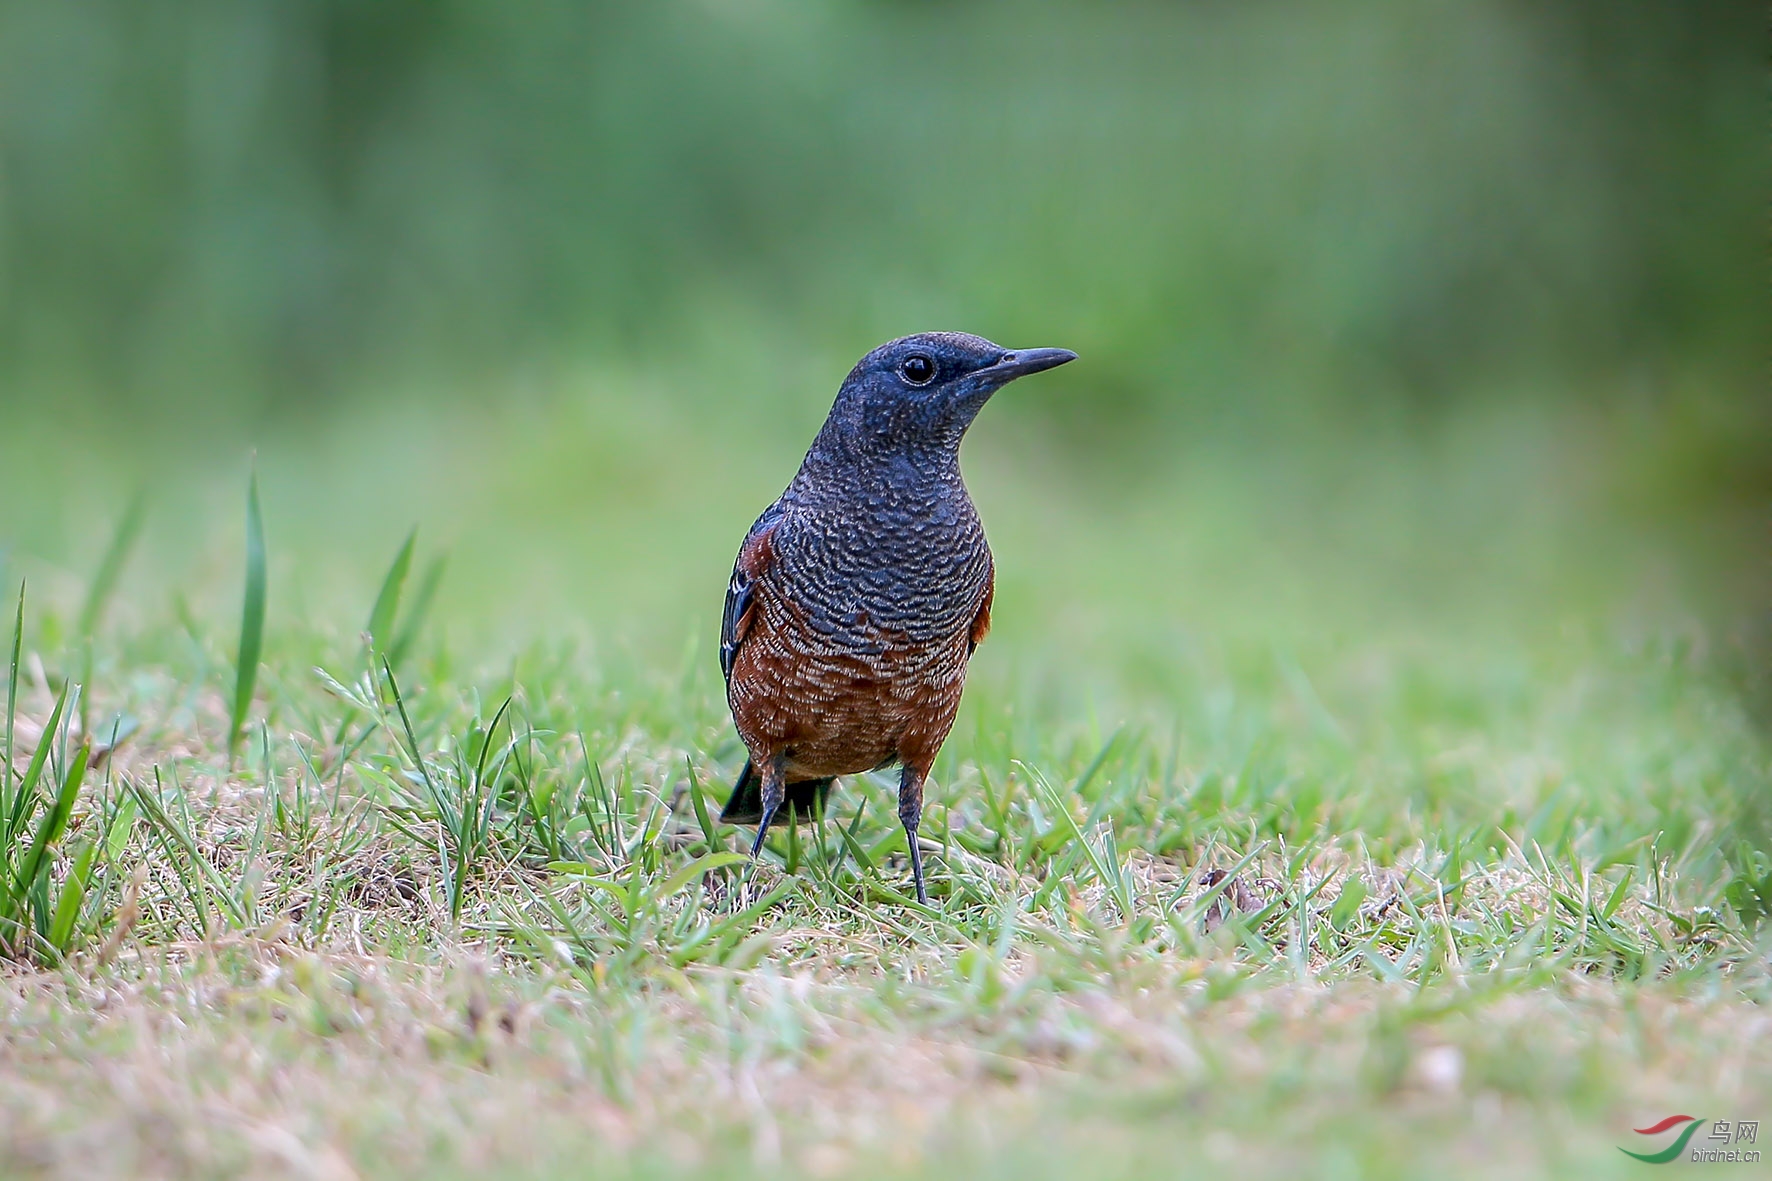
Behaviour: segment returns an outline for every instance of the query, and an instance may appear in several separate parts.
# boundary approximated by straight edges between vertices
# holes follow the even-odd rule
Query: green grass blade
[[[385,575],[371,612],[367,627],[373,651],[389,652],[394,639],[394,628],[401,595],[411,564],[417,532],[416,525],[409,533]]]
[[[749,860],[747,855],[733,852],[717,852],[708,854],[677,870],[654,889],[654,895],[659,898],[671,897],[690,883],[708,873],[727,866],[742,864]]]
[[[1129,923],[1133,916],[1133,901],[1129,886],[1117,857],[1117,850],[1110,844],[1100,849],[1090,841],[1056,788],[1036,771],[1033,778],[1053,812],[1063,825],[1074,845],[1082,850],[1099,882],[1109,891],[1122,911],[1122,918]],[[1117,733],[1106,745],[1080,778],[1074,793],[1080,799],[1082,790],[1099,769],[1117,738]]]
[[[15,617],[15,626],[10,658],[5,729],[4,761],[0,763],[0,812],[11,814],[11,788],[14,776],[13,765],[18,677],[22,639],[22,625],[26,585],[21,581]]]
[[[407,610],[404,623],[388,652],[390,662],[398,666],[415,641],[432,605],[447,565],[446,557],[439,556],[429,563]]]
[[[41,820],[27,855],[21,864],[17,879],[21,890],[31,888],[42,873],[49,869],[48,851],[65,833],[80,788],[84,779],[90,748],[83,742],[70,762],[62,784],[53,805]]]
[[[76,926],[92,875],[92,870],[97,850],[97,842],[87,839],[78,845],[74,854],[67,879],[61,887],[45,941],[58,957],[63,956],[70,950]]]
[[[90,585],[79,616],[77,636],[88,641],[97,630],[105,608],[115,589],[126,561],[138,536],[145,517],[145,495],[137,493],[119,522]]]
[[[139,780],[130,777],[123,781],[136,800],[150,832],[159,843],[190,904],[193,919],[199,931],[207,938],[210,933],[209,909],[201,877],[188,870],[185,861],[178,856],[176,827],[167,814],[159,797],[164,789],[156,766],[152,792]]]
[[[6,817],[7,827],[5,833],[0,835],[7,847],[16,839],[33,806],[36,786],[41,776],[68,701],[69,686],[65,685],[43,730],[36,749],[11,802],[12,806]]]
[[[229,740],[229,758],[231,762],[237,749],[255,687],[262,644],[266,602],[266,550],[257,479],[255,470],[250,479],[247,511],[246,564],[241,628]]]
[[[704,837],[708,850],[713,851],[719,848],[717,833],[703,794],[703,789],[695,770],[693,759],[686,755],[685,759],[689,780],[689,790],[695,815]]]
[[[406,750],[440,815],[449,814],[449,803],[434,781],[416,738],[416,733],[406,709],[403,697],[389,662],[384,658],[382,662],[382,668],[402,724],[406,740]],[[490,732],[485,740],[490,743]]]
[[[856,836],[868,803],[864,797],[860,802],[854,817],[848,827],[839,826],[838,830],[844,845],[855,862],[858,876],[872,875],[875,867],[867,852],[861,845]]]
[[[113,865],[121,862],[136,819],[139,814],[139,807],[133,795],[123,795],[115,806],[106,830],[104,845],[106,859]]]
[[[142,813],[160,841],[195,908],[199,928],[207,935],[209,931],[209,902],[212,895],[229,913],[229,917],[237,927],[245,925],[246,917],[218,869],[203,853],[201,846],[188,825],[183,823],[166,809],[162,796],[164,790],[156,768],[154,790],[150,790],[135,780],[126,780],[139,804]],[[183,788],[175,782],[175,788],[182,796]],[[183,854],[182,860],[174,853],[175,849]]]
[[[486,730],[476,762],[474,774],[474,783],[477,788],[486,783],[486,766],[494,735],[500,723],[505,717],[514,699],[507,696],[500,706]],[[517,738],[516,734],[510,734],[509,743],[514,744]],[[405,722],[405,713],[402,705],[402,718]]]

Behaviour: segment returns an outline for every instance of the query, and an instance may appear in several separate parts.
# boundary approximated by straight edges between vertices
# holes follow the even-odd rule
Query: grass
[[[1463,631],[1392,618],[1330,627],[1175,629],[1132,591],[1094,573],[1102,618],[1066,619],[1025,580],[1042,567],[1029,537],[1093,557],[1123,543],[1004,513],[1005,623],[982,653],[959,725],[939,760],[925,826],[931,905],[915,904],[889,782],[849,780],[817,826],[773,835],[759,865],[739,857],[744,835],[711,821],[741,757],[706,649],[691,632],[679,661],[621,642],[529,644],[500,662],[427,626],[442,567],[406,538],[375,592],[342,616],[368,628],[328,627],[325,612],[265,622],[277,574],[253,480],[239,648],[192,612],[100,629],[90,606],[69,629],[57,598],[18,603],[7,714],[4,1044],[0,1051],[0,1169],[56,1176],[848,1175],[1127,1176],[1235,1169],[1257,1176],[1626,1175],[1635,1128],[1674,1111],[1751,1121],[1772,1107],[1767,851],[1757,826],[1768,786],[1768,745],[1686,614],[1613,617],[1568,597],[1538,602],[1555,625]],[[140,523],[132,509],[83,601],[102,603]]]
[[[242,605],[240,638],[237,649],[235,686],[227,746],[231,762],[241,739],[247,713],[250,708],[257,676],[262,645],[267,593],[266,550],[257,474],[254,470],[249,483],[246,525],[246,571]]]

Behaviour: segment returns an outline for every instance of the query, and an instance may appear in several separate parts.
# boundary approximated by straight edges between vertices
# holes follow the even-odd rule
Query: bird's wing
[[[994,595],[994,566],[988,570],[984,596],[971,624],[968,645],[968,658],[973,653],[989,632],[991,621],[991,612]]]
[[[730,684],[737,652],[749,632],[754,615],[753,593],[756,581],[773,560],[772,536],[781,519],[782,511],[779,502],[764,511],[753,525],[739,551],[725,598],[721,629],[720,662],[724,678]]]

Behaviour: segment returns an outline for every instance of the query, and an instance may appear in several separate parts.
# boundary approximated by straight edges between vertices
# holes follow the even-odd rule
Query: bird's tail
[[[762,818],[761,776],[757,775],[751,762],[748,758],[734,785],[731,795],[720,816],[721,822],[729,824],[757,824]],[[820,814],[833,782],[832,778],[787,783],[782,808],[772,823],[785,823],[790,808],[798,823],[810,823]]]

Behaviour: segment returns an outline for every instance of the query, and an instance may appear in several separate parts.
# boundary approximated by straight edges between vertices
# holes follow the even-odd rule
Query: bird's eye
[[[912,354],[900,364],[900,374],[910,385],[919,386],[928,384],[935,376],[936,370],[934,362],[927,356],[920,354]]]

